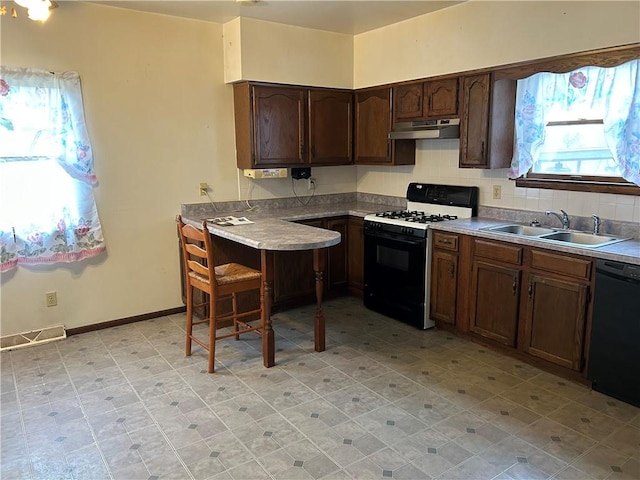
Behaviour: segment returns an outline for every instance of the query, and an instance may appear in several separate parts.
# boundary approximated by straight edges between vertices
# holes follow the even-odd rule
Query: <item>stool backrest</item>
[[[212,241],[205,221],[202,222],[202,229],[189,224],[184,223],[180,215],[177,217],[178,229],[182,245],[186,280],[195,287],[205,292],[215,295],[217,289],[217,285],[214,266],[215,266],[213,254]]]

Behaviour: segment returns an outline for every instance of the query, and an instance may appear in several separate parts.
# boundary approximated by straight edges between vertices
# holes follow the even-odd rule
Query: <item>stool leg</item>
[[[236,332],[235,339],[236,341],[239,340],[239,336],[237,333],[239,331],[238,324],[238,319],[237,314],[238,312],[237,297],[236,292],[232,293],[232,311],[234,327],[234,331]]]
[[[186,328],[186,335],[185,356],[191,356],[192,340],[193,318],[193,288],[187,280],[186,293]]]
[[[216,322],[216,302],[215,297],[212,292],[209,296],[210,300],[209,313],[209,345],[208,368],[208,373],[213,373],[214,371],[215,350],[216,344],[217,325]]]

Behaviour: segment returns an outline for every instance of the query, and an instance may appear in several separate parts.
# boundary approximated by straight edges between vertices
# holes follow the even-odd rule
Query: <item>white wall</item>
[[[224,40],[225,82],[245,80],[351,89],[353,84],[353,36],[246,18],[239,18],[223,24]],[[290,178],[253,180],[244,176],[239,170],[237,179],[239,196],[244,200],[289,197],[296,195],[303,197],[309,195],[306,181],[294,181]],[[316,181],[316,194],[353,192],[356,188],[357,172],[354,166],[312,168],[312,174]]]
[[[569,2],[484,1],[472,1],[356,36],[354,40],[354,82],[356,88],[470,70],[569,53],[640,42],[640,2],[632,1],[614,2],[575,1]],[[455,140],[441,141],[417,141],[416,166],[389,168],[358,166],[357,191],[404,197],[408,181],[476,185],[480,186],[480,204],[485,205],[538,211],[564,209],[573,215],[587,216],[595,213],[603,218],[640,222],[640,198],[632,196],[518,188],[508,179],[506,168],[492,171],[461,169],[457,167],[459,142]],[[493,185],[502,185],[502,199],[493,200],[491,195]]]
[[[63,323],[69,328],[173,308],[181,305],[176,234],[174,219],[182,203],[201,201],[197,188],[199,182],[206,181],[212,186],[214,196],[224,199],[237,199],[232,88],[223,82],[222,25],[149,14],[79,2],[62,2],[45,24],[29,21],[24,14],[16,19],[1,17],[1,58],[3,64],[34,67],[53,71],[76,70],[81,74],[87,123],[95,154],[95,167],[99,182],[95,194],[109,253],[99,260],[53,267],[18,268],[13,274],[3,275],[1,287],[1,329],[3,335]],[[58,307],[45,308],[44,292],[58,291]]]

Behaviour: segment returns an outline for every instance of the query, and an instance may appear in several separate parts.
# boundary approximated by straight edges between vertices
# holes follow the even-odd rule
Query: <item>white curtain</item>
[[[554,118],[558,118],[558,113],[566,115],[567,119],[576,118],[593,111],[601,111],[604,125],[605,138],[623,178],[640,186],[640,81],[639,60],[635,60],[613,68],[586,67],[565,74],[554,74],[543,72],[518,81],[516,100],[514,153],[509,174],[510,178],[517,178],[528,172],[537,161],[545,138],[545,128],[550,114],[554,111]]]
[[[0,271],[4,272],[23,264],[74,262],[103,253],[106,249],[92,189],[97,183],[93,163],[93,153],[89,139],[84,117],[80,78],[77,72],[53,73],[41,70],[0,66]]]

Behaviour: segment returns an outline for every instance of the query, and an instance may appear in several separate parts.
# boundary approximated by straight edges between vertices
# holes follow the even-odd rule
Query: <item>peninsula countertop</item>
[[[229,226],[220,226],[213,223],[207,223],[208,229],[212,234],[258,249],[286,251],[287,250],[303,250],[329,247],[340,243],[341,235],[337,232],[292,222],[311,219],[345,216],[363,217],[367,214],[399,208],[392,205],[354,201],[288,208],[250,209],[239,211],[218,211],[213,215],[202,218],[183,217],[186,222],[199,226],[205,218],[224,217],[228,216],[245,217],[253,223]]]

